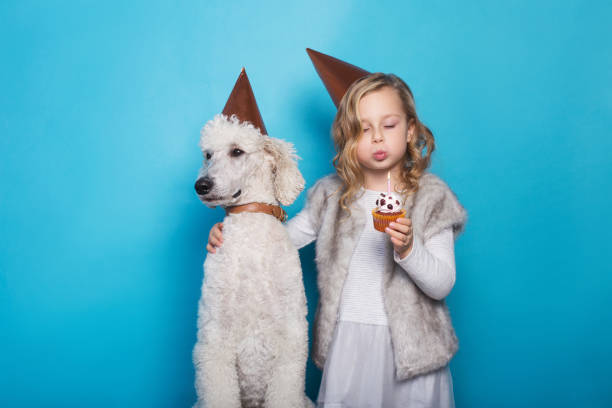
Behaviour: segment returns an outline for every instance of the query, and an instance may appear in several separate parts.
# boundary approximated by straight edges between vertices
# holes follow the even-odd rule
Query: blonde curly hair
[[[371,92],[387,87],[394,89],[400,97],[409,127],[414,125],[415,135],[408,143],[405,156],[405,164],[401,170],[399,192],[405,198],[418,190],[418,180],[424,172],[430,165],[431,155],[435,149],[435,144],[432,132],[419,119],[417,115],[413,95],[407,84],[394,74],[372,73],[357,80],[349,88],[341,100],[332,127],[332,135],[337,153],[333,160],[333,164],[344,185],[339,201],[340,206],[350,214],[349,206],[355,200],[355,196],[359,189],[364,186],[364,177],[357,156],[357,147],[359,138],[363,130],[361,126],[358,109],[358,105],[362,97]]]

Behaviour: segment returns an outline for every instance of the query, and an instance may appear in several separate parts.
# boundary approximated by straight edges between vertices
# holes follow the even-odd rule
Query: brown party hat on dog
[[[256,102],[251,86],[244,68],[243,67],[230,95],[222,112],[226,116],[236,115],[240,121],[247,121],[259,129],[262,134],[267,135],[267,132]]]
[[[343,61],[322,53],[306,48],[306,50],[317,72],[328,91],[337,108],[340,101],[350,86],[356,80],[369,74],[369,72],[363,69]]]

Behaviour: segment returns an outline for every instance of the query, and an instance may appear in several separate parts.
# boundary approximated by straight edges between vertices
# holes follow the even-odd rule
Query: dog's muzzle
[[[213,181],[209,178],[208,177],[204,177],[199,179],[198,179],[195,184],[195,189],[198,195],[205,195],[209,193],[214,185]]]

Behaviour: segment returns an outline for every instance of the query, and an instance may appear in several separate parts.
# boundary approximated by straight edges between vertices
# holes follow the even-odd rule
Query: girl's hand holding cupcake
[[[405,258],[411,251],[413,242],[413,232],[411,219],[403,217],[399,217],[393,222],[391,222],[385,231],[390,237],[395,250],[401,259]]]
[[[391,188],[390,175],[390,171],[388,174],[388,193],[380,193],[376,200],[375,207],[372,211],[374,226],[376,230],[387,233],[390,237],[395,250],[401,259],[408,255],[412,249],[413,237],[411,218],[404,218],[405,212],[399,198],[395,196],[395,193],[390,193]]]

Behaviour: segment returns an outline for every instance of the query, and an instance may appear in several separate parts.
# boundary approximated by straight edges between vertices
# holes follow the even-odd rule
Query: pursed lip
[[[375,152],[374,151],[373,157],[377,160],[384,160],[387,156],[387,152],[383,150],[379,150]]]

